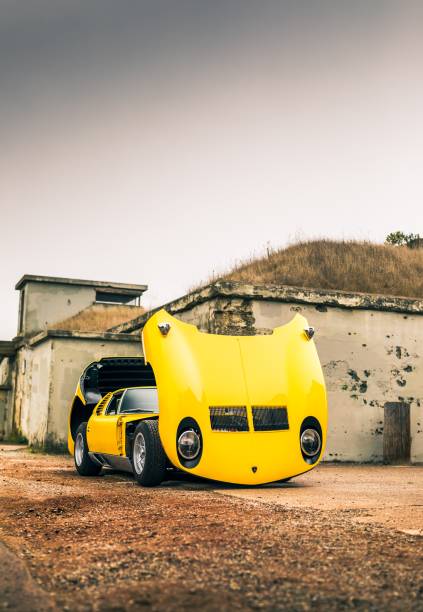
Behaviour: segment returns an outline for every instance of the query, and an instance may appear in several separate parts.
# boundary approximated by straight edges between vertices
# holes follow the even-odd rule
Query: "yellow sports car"
[[[144,328],[142,338],[145,358],[105,358],[88,366],[81,377],[70,414],[68,443],[78,472],[83,475],[96,475],[104,466],[133,472],[137,481],[144,486],[156,485],[165,479],[168,468],[175,468],[205,478],[245,485],[255,485],[288,479],[312,469],[321,458],[326,440],[327,406],[324,380],[313,338],[314,331],[299,313],[287,324],[277,328],[269,335],[251,336],[229,336],[204,333],[161,310],[150,318]]]

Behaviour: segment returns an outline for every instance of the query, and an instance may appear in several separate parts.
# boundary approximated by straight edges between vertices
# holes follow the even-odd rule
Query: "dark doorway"
[[[410,431],[410,404],[403,402],[387,402],[384,406],[384,422],[383,445],[383,453],[384,463],[393,464],[410,463],[410,448],[411,444]]]

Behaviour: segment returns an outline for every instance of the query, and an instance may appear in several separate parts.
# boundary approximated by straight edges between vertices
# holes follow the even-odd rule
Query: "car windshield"
[[[119,413],[127,413],[150,412],[158,413],[158,403],[157,388],[135,388],[133,389],[128,389],[125,393],[120,403],[119,409]]]

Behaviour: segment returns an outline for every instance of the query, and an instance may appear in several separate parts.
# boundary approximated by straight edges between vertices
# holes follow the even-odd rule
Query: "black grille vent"
[[[228,432],[248,431],[247,411],[245,406],[210,406],[210,415],[211,427],[213,431]]]
[[[108,392],[123,388],[137,386],[155,386],[156,384],[153,372],[149,364],[145,365],[142,359],[130,358],[113,358],[111,359],[104,359],[99,362],[101,366],[98,370],[98,388],[102,396]]]
[[[99,400],[109,392],[123,388],[141,386],[156,386],[154,374],[150,365],[145,363],[143,358],[118,358],[104,358],[99,361],[92,364],[85,370],[81,378],[81,389],[87,402],[96,404]]]
[[[265,431],[288,430],[289,427],[287,411],[286,407],[280,407],[260,406],[262,407],[253,406],[252,409],[253,423],[255,431]]]

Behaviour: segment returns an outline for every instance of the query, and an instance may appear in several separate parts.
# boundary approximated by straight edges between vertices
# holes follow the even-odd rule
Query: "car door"
[[[113,394],[110,399],[101,410],[98,414],[95,410],[88,422],[87,431],[87,438],[89,450],[97,453],[115,455],[119,455],[117,431],[117,425],[119,417],[119,405],[123,392],[120,391]]]

